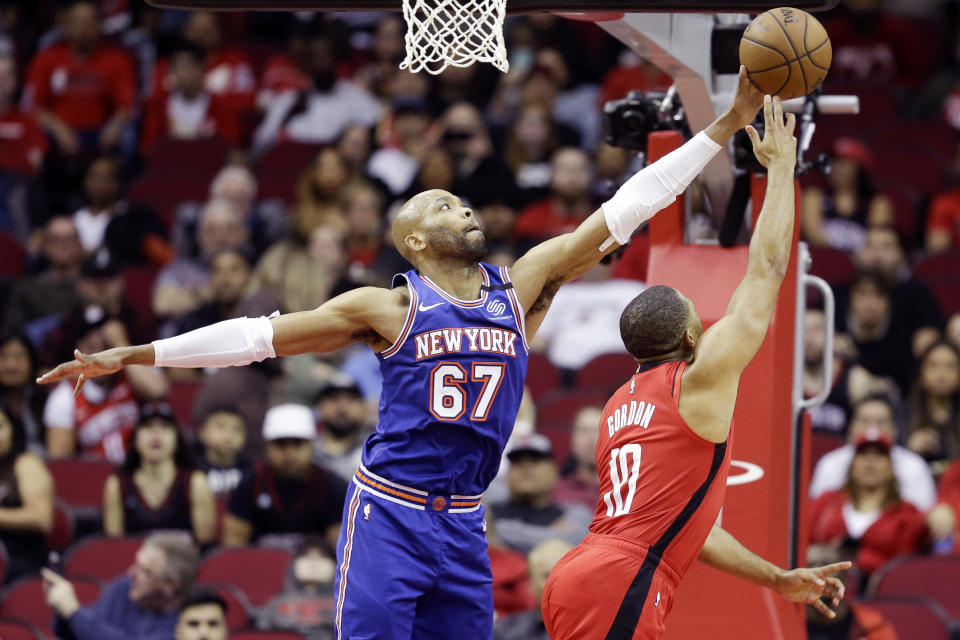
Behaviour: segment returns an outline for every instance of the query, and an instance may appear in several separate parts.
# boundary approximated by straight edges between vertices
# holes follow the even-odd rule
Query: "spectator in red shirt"
[[[586,153],[576,148],[568,147],[558,150],[553,156],[552,161],[551,196],[522,210],[516,224],[515,233],[519,239],[534,243],[562,234],[573,231],[593,210],[589,192],[592,177],[590,160]]]
[[[67,14],[64,30],[66,40],[42,51],[35,57],[30,67],[23,102],[25,109],[34,111],[43,127],[52,135],[60,151],[67,155],[74,155],[84,148],[112,149],[120,145],[122,132],[132,117],[135,104],[135,85],[133,65],[129,56],[124,50],[100,40],[100,16],[95,3],[82,0],[72,4]]]
[[[0,146],[4,151],[0,155],[0,172],[7,171],[32,176],[40,166],[47,149],[47,142],[34,116],[19,109],[13,100],[17,86],[16,63],[12,56],[0,54]]]
[[[204,52],[194,45],[184,44],[170,56],[171,89],[168,94],[155,96],[146,106],[140,149],[146,154],[161,138],[186,139],[196,139],[212,137],[219,137],[235,145],[239,144],[239,130],[236,111],[230,107],[224,95],[211,94],[204,86]]]
[[[939,482],[939,503],[927,513],[927,519],[936,552],[953,553],[960,553],[960,535],[958,535],[958,522],[960,522],[960,460],[956,460],[942,475]]]
[[[922,514],[912,505],[901,499],[890,457],[890,449],[894,445],[888,434],[876,428],[870,428],[863,432],[855,442],[856,450],[849,472],[847,486],[843,489],[825,493],[815,500],[811,508],[810,541],[849,547],[854,556],[853,562],[864,576],[868,576],[896,556],[920,551],[926,544],[928,532]]]
[[[928,253],[940,253],[960,248],[960,186],[934,196],[930,205],[926,225],[925,247]]]
[[[256,89],[256,80],[252,66],[246,53],[238,48],[228,47],[223,44],[219,18],[212,12],[198,11],[191,14],[183,30],[183,38],[201,50],[205,58],[204,84],[206,91],[213,95],[220,96],[226,106],[238,113],[253,108]],[[174,89],[171,59],[159,60],[155,65],[150,100],[160,99]]]

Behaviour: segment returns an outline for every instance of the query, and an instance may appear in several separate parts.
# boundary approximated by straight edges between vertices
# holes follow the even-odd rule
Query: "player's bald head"
[[[422,231],[422,224],[423,218],[430,204],[440,197],[452,195],[443,190],[435,189],[422,192],[414,196],[402,205],[394,219],[392,226],[392,238],[395,246],[404,258],[414,264],[414,253],[407,243],[407,238],[413,234]]]

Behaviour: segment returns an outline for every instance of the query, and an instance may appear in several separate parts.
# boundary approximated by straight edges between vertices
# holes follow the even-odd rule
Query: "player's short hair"
[[[680,346],[687,324],[690,310],[688,304],[676,289],[663,285],[657,285],[647,289],[631,301],[624,310],[620,319],[620,334],[627,351],[637,359],[646,359],[668,353]]]
[[[187,593],[179,607],[179,611],[181,614],[188,609],[199,606],[210,605],[215,605],[221,609],[225,617],[229,608],[224,598],[214,591],[206,588],[196,588]]]

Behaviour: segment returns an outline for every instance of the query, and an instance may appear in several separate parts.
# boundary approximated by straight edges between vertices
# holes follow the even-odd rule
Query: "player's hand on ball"
[[[747,125],[745,129],[751,141],[755,155],[760,163],[769,169],[777,167],[784,168],[792,171],[796,162],[796,149],[797,141],[793,134],[796,122],[794,114],[789,113],[784,116],[781,99],[765,95],[763,107],[765,132],[762,141],[755,127]]]
[[[109,349],[93,354],[83,354],[78,349],[74,351],[75,359],[59,365],[41,377],[36,380],[40,384],[47,384],[67,378],[78,377],[74,392],[77,396],[88,378],[114,373],[122,368],[122,357],[117,349]]]
[[[834,609],[839,606],[840,600],[844,597],[845,587],[842,581],[832,574],[848,569],[853,565],[846,561],[815,568],[800,568],[784,572],[778,579],[774,589],[783,597],[790,601],[806,603],[811,605],[828,618],[834,618],[836,614]],[[824,597],[831,598],[832,608],[823,601]]]
[[[764,95],[749,79],[746,67],[741,64],[738,75],[738,86],[729,110],[733,113],[742,126],[746,126],[752,122],[763,105]]]

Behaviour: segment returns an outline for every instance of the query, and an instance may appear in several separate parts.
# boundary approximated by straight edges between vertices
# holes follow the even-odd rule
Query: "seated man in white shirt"
[[[895,412],[890,400],[884,396],[869,396],[853,406],[849,427],[847,444],[824,455],[818,462],[813,472],[808,493],[813,500],[828,491],[842,488],[846,481],[849,467],[854,455],[856,439],[870,427],[878,428],[895,441],[896,437]],[[924,512],[930,509],[936,501],[936,488],[928,466],[922,457],[895,443],[890,453],[894,471],[902,498]]]

